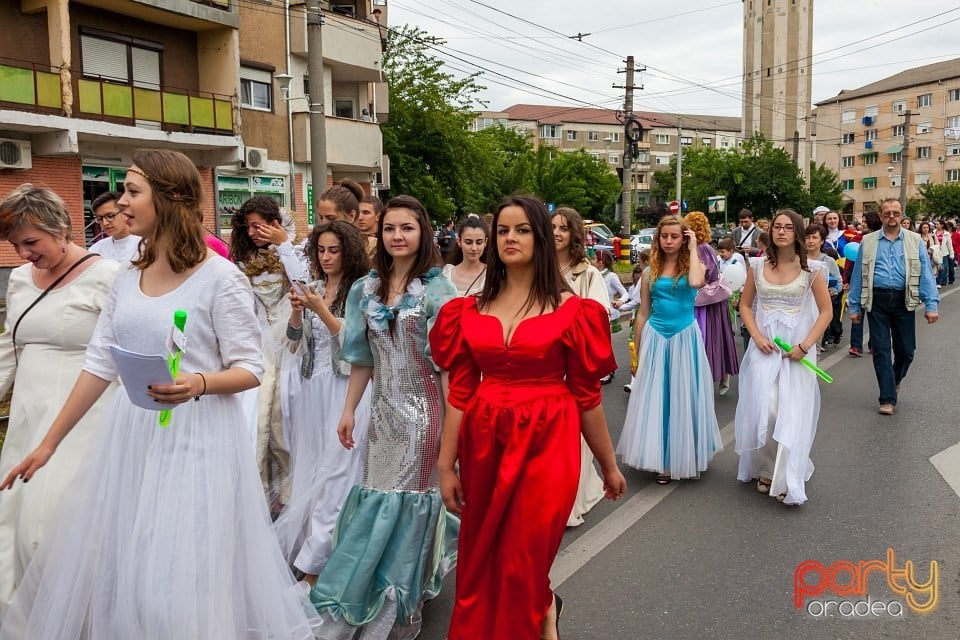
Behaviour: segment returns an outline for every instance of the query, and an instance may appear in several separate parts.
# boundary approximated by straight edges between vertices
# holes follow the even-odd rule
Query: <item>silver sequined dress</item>
[[[325,620],[319,638],[340,638],[363,625],[365,638],[400,640],[416,637],[420,627],[420,609],[424,601],[438,595],[443,575],[455,565],[455,540],[459,522],[444,510],[438,489],[436,470],[444,402],[439,380],[430,356],[427,337],[442,304],[458,295],[454,286],[435,268],[412,282],[397,304],[386,307],[376,294],[379,281],[375,271],[354,284],[348,297],[341,357],[356,367],[373,367],[371,415],[361,483],[353,488],[341,512],[336,531],[335,546],[310,596]]]

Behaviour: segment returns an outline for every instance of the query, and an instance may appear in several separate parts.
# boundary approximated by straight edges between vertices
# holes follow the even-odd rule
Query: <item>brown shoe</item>
[[[894,405],[887,403],[880,405],[878,409],[878,413],[884,415],[894,415],[895,411]]]

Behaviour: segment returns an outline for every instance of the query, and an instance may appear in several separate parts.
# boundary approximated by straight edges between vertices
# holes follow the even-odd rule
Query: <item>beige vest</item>
[[[919,307],[921,303],[919,291],[921,272],[921,262],[919,257],[920,243],[920,238],[919,234],[903,229],[902,234],[905,263],[905,304],[907,310],[913,311]],[[880,236],[884,232],[880,230],[863,236],[860,251],[862,274],[860,302],[864,311],[868,312],[872,310],[873,286],[874,269]]]

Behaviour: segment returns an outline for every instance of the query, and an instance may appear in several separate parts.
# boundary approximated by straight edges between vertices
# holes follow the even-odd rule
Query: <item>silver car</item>
[[[640,230],[638,233],[631,236],[631,262],[635,263],[639,261],[639,253],[644,250],[649,250],[653,242],[653,238],[657,228],[646,228]]]

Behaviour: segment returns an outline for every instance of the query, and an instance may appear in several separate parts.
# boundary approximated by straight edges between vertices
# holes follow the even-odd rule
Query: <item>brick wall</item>
[[[212,167],[198,167],[201,179],[201,183],[203,190],[202,221],[205,227],[215,235],[217,230],[217,221],[216,217],[217,209],[217,199],[214,178],[214,171]]]
[[[23,183],[29,182],[39,186],[46,186],[51,188],[65,201],[71,216],[74,238],[82,241],[83,217],[83,202],[81,161],[79,156],[50,157],[34,156],[32,160],[33,166],[28,170],[0,170],[0,195],[4,195]],[[23,263],[10,244],[4,241],[0,245],[0,267],[14,267]]]

